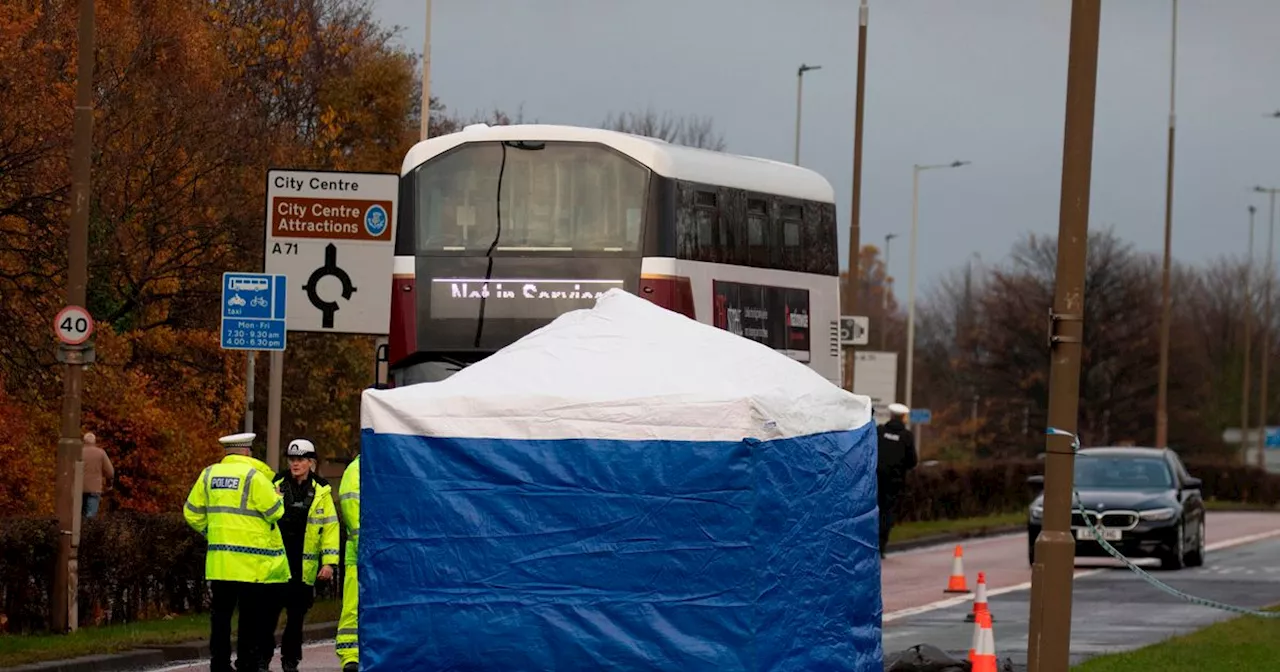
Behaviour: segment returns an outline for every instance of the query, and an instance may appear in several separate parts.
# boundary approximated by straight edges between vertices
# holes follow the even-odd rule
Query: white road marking
[[[964,595],[938,601],[920,606],[897,610],[883,615],[882,622],[887,623],[909,617],[971,602],[975,598],[971,595]],[[1218,551],[1261,541],[1280,536],[1280,529],[1226,540],[1212,544],[1207,544],[1205,548],[1206,552]],[[987,593],[988,598],[1031,588],[1031,581],[1019,584],[990,590]],[[1110,571],[1110,567],[1075,572],[1073,580]],[[915,553],[915,549],[906,553]]]
[[[208,663],[208,659],[194,659],[196,660],[187,661],[166,667],[152,669],[148,672],[182,672],[197,666],[202,666]],[[335,643],[334,640],[322,640],[324,641],[310,642],[303,645],[303,651],[307,650],[327,647],[331,652]],[[336,654],[333,660],[337,661]]]

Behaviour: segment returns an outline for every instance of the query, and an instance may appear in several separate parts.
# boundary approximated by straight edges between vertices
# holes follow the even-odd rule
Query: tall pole
[[[1178,0],[1172,0],[1172,22],[1168,129],[1165,206],[1164,241],[1162,280],[1162,305],[1160,335],[1160,351],[1157,402],[1156,447],[1161,448],[1167,447],[1168,433],[1168,414],[1167,410],[1168,388],[1168,376],[1171,322],[1171,248],[1175,134],[1175,104]]]
[[[913,408],[914,352],[915,308],[915,295],[917,247],[919,177],[922,167],[914,164],[913,169],[912,204],[911,225],[909,240],[908,301],[908,313],[906,357],[905,403],[908,408]]]
[[[1241,443],[1240,458],[1242,463],[1247,462],[1247,434],[1249,427],[1249,408],[1250,404],[1252,319],[1253,306],[1252,301],[1252,263],[1254,255],[1254,246],[1255,218],[1256,208],[1252,205],[1248,205],[1249,218],[1248,255],[1245,267],[1244,295],[1244,342],[1241,414]]]
[[[915,299],[916,293],[916,259],[918,224],[919,176],[922,171],[943,168],[953,168],[968,165],[970,161],[955,161],[949,164],[921,165],[913,165],[912,214],[912,220],[909,241],[908,315],[906,354],[906,381],[905,404],[912,409],[914,370]]]
[[[885,352],[887,341],[888,311],[889,305],[888,301],[890,290],[889,277],[889,269],[891,240],[898,235],[890,233],[885,235],[884,278],[884,285],[882,288],[882,312],[880,334],[880,350]]]
[[[80,422],[83,386],[83,362],[92,359],[92,342],[80,352],[72,353],[65,349],[64,387],[60,438],[58,444],[55,488],[59,531],[50,619],[53,632],[67,632],[77,630],[78,534],[80,513],[77,476],[82,468],[82,439]],[[95,41],[94,0],[79,0],[77,80],[72,163],[72,210],[69,228],[66,300],[68,305],[83,306],[86,300],[88,229],[90,208],[93,114],[93,86]]]
[[[822,65],[810,66],[802,63],[797,70],[797,89],[794,152],[793,164],[799,165],[799,160],[800,154],[802,94],[803,76],[806,71],[821,69]]]
[[[1260,468],[1265,468],[1265,437],[1270,407],[1268,396],[1270,346],[1273,336],[1272,323],[1271,291],[1274,273],[1273,258],[1275,218],[1275,197],[1280,188],[1264,188],[1260,186],[1254,190],[1269,194],[1269,224],[1266,263],[1264,271],[1266,278],[1264,285],[1264,316],[1262,330],[1263,336],[1262,343],[1260,388],[1259,392],[1260,402],[1259,430],[1256,441],[1255,463]]]
[[[250,350],[247,355],[246,388],[246,406],[244,420],[244,432],[248,433],[253,431],[255,396],[255,378],[256,360],[255,351]]]
[[[1100,21],[1100,0],[1073,0],[1069,42],[1063,159],[1054,304],[1050,324],[1050,390],[1048,427],[1075,434],[1077,427],[1085,289],[1085,272]],[[1072,608],[1072,584],[1075,543],[1070,527],[1073,493],[1074,454],[1071,437],[1053,433],[1046,438],[1043,528],[1035,543],[1028,648],[1029,672],[1068,672]]]
[[[859,9],[858,45],[856,69],[853,168],[851,191],[848,258],[848,271],[845,290],[842,296],[842,313],[851,316],[857,314],[860,271],[860,250],[861,246],[860,223],[864,108],[866,70],[867,34],[869,12],[867,0],[862,0]],[[851,393],[855,389],[856,363],[856,349],[852,346],[845,349],[848,389]]]
[[[425,32],[423,58],[422,62],[421,103],[422,108],[420,126],[420,140],[428,139],[430,111],[430,81],[431,59],[431,38],[432,0],[425,0],[426,15],[424,24]]]

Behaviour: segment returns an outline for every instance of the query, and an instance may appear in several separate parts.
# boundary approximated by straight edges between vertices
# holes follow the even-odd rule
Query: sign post
[[[287,331],[377,336],[389,336],[396,222],[398,213],[399,179],[398,174],[271,169],[267,172],[264,259],[265,273],[287,277]],[[279,456],[280,413],[283,379],[283,350],[271,353],[269,378],[268,455]]]

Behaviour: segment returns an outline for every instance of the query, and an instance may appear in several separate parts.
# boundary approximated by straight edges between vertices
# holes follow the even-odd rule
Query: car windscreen
[[[1105,456],[1080,454],[1076,458],[1074,473],[1075,488],[1080,489],[1167,489],[1173,487],[1173,478],[1167,463],[1163,458],[1125,455],[1109,455]]]

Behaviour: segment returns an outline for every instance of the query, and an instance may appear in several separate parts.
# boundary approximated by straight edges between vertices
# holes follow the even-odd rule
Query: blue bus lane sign
[[[221,345],[222,349],[245,350],[282,351],[286,349],[286,275],[228,272],[223,274],[221,321]]]

